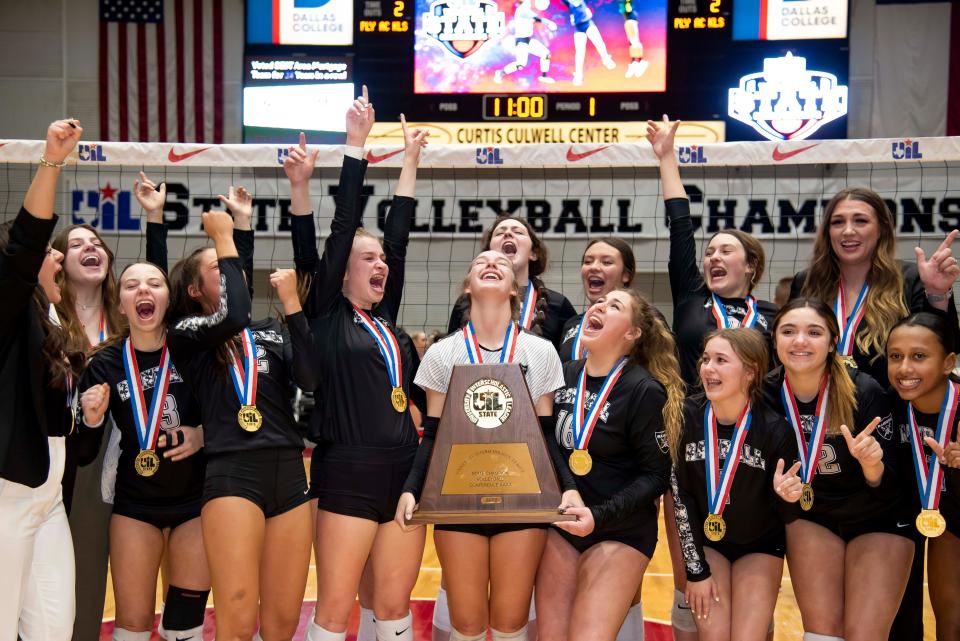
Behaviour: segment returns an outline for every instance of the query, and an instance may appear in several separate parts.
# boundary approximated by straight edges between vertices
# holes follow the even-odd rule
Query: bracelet
[[[952,290],[948,290],[945,294],[933,294],[925,291],[925,294],[928,301],[932,303],[937,303],[945,301],[949,299],[952,295]]]
[[[42,153],[39,162],[40,166],[54,168],[60,168],[66,165],[66,160],[61,161],[58,163],[48,161]]]

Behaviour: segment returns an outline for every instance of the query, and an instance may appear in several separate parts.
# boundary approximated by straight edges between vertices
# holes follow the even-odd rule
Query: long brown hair
[[[70,233],[77,229],[84,229],[91,232],[96,237],[107,256],[106,278],[101,284],[101,304],[109,336],[122,333],[125,324],[119,310],[119,303],[117,283],[114,274],[115,257],[113,252],[96,229],[87,224],[76,224],[65,227],[52,241],[51,246],[66,256],[68,250]],[[57,274],[57,282],[61,288],[61,302],[55,306],[66,334],[72,351],[89,351],[91,346],[76,312],[76,300],[74,292],[67,279],[66,268]]]
[[[836,207],[843,201],[853,200],[865,203],[873,209],[877,219],[879,232],[871,269],[866,278],[870,288],[866,295],[864,318],[855,340],[858,348],[865,353],[875,351],[877,359],[885,350],[886,339],[896,322],[909,313],[903,300],[904,281],[902,273],[896,261],[896,247],[895,228],[893,216],[883,199],[874,191],[864,188],[855,187],[842,190],[833,197],[826,206],[818,230],[805,281],[801,293],[804,297],[820,299],[829,305],[837,299],[840,276],[840,268],[838,258],[832,247],[829,234],[831,217]]]
[[[633,323],[641,332],[629,355],[630,360],[647,369],[654,378],[664,386],[667,394],[667,400],[662,411],[663,420],[672,459],[676,461],[683,429],[683,405],[685,393],[685,385],[681,377],[675,342],[672,334],[647,300],[635,290],[628,288],[616,290],[626,292],[632,301],[633,311]]]
[[[489,251],[493,233],[500,224],[509,220],[516,221],[523,225],[532,243],[531,252],[536,253],[537,259],[528,261],[528,275],[537,293],[537,299],[535,311],[529,331],[541,336],[548,304],[544,291],[545,287],[540,275],[546,271],[548,260],[548,249],[531,225],[525,218],[511,214],[498,216],[494,222],[484,233],[481,240],[481,251]],[[526,284],[517,283],[518,287],[526,287]]]
[[[797,309],[810,308],[818,315],[827,328],[833,348],[828,351],[825,366],[830,378],[830,387],[825,420],[827,420],[827,435],[840,435],[840,425],[853,426],[854,414],[857,406],[855,385],[840,357],[836,349],[840,331],[836,317],[831,309],[822,300],[802,297],[790,301],[780,309],[773,322],[772,330],[775,345],[778,328],[786,314]]]
[[[41,349],[41,356],[50,375],[50,383],[54,388],[66,390],[68,379],[77,380],[85,365],[85,355],[84,350],[71,349],[66,331],[51,320],[49,316],[50,303],[43,290],[42,286],[38,284],[34,289],[31,304],[44,332],[44,337]],[[0,252],[5,252],[9,243],[10,230],[15,221],[0,223]]]
[[[713,338],[720,338],[727,341],[746,369],[753,373],[753,377],[748,386],[747,393],[751,402],[755,405],[761,401],[764,378],[768,369],[769,357],[769,350],[766,340],[760,332],[751,328],[739,328],[716,329],[707,334],[704,341],[704,348]]]
[[[747,294],[751,293],[759,283],[765,271],[765,252],[762,243],[752,235],[737,229],[725,229],[716,232],[709,238],[708,245],[717,235],[724,234],[731,235],[739,241],[744,250],[746,264],[754,269],[748,284]]]

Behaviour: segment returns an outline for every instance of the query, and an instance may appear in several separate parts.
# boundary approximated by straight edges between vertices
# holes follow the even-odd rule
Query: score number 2
[[[393,7],[393,16],[397,18],[402,18],[405,7],[405,3],[404,0],[394,0]],[[713,0],[718,3],[721,0]]]

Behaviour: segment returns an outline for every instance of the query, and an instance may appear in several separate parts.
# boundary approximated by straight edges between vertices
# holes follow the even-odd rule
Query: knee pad
[[[514,632],[503,632],[491,628],[492,641],[527,641],[528,637],[528,630],[526,624],[522,628]]]
[[[403,618],[395,620],[377,620],[375,621],[376,639],[387,639],[399,641],[413,641],[414,637],[412,627],[412,613],[408,611],[408,614]]]
[[[486,637],[486,632],[473,636],[468,636],[461,633],[451,626],[450,632],[450,641],[485,641]]]
[[[361,607],[357,637],[356,641],[377,641],[376,622],[374,615],[373,610]]]
[[[311,619],[308,626],[304,641],[345,641],[346,637],[346,631],[338,633],[332,632],[318,625]]]
[[[112,637],[112,641],[149,641],[151,635],[151,631],[135,632],[116,627],[115,626]]]
[[[843,641],[845,640],[841,637],[822,635],[814,633],[804,632],[803,637],[803,641]]]
[[[679,590],[675,590],[673,605],[671,613],[671,625],[678,630],[685,632],[696,633],[697,629],[691,608],[686,601],[683,593]]]
[[[161,621],[164,630],[172,632],[191,630],[203,626],[206,606],[209,590],[203,591],[190,590],[178,587],[171,584],[168,588]]]
[[[441,585],[436,600],[433,615],[433,626],[436,628],[445,632],[452,632],[452,627],[450,621],[446,591]]]
[[[616,637],[616,641],[644,641],[644,627],[642,603],[637,603],[630,607],[626,616]]]

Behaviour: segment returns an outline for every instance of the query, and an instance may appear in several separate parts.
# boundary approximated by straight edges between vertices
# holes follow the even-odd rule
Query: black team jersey
[[[751,426],[743,444],[741,457],[722,516],[726,524],[726,533],[721,542],[748,547],[755,543],[783,535],[784,524],[781,511],[786,504],[777,495],[772,485],[778,459],[784,459],[785,469],[796,459],[797,451],[795,440],[783,418],[761,404],[754,404]],[[703,526],[709,512],[706,481],[706,466],[704,446],[704,419],[706,399],[694,397],[686,400],[684,410],[684,430],[677,463],[671,481],[675,504],[675,514],[688,580],[696,581],[710,577],[710,569],[703,552],[705,541]],[[718,423],[719,464],[721,471],[729,449],[735,425]]]
[[[294,354],[308,355],[307,324],[302,313],[286,316],[289,334],[278,320],[270,319],[250,323],[250,297],[243,277],[240,258],[220,259],[221,290],[218,310],[213,315],[188,317],[174,322],[168,336],[168,345],[174,362],[195,391],[200,404],[206,453],[212,455],[228,452],[272,448],[303,448],[303,440],[296,427],[292,412],[290,378],[303,388],[309,388],[314,382],[305,358],[294,358]],[[218,361],[218,348],[236,337],[249,325],[256,343],[258,376],[256,406],[263,416],[263,426],[257,432],[246,432],[238,425],[237,414],[241,404],[226,364]]]
[[[912,446],[909,439],[908,404],[891,391],[890,401],[894,411],[894,422],[899,455],[898,472],[899,485],[905,507],[905,515],[911,522],[911,534],[915,533],[913,521],[922,509],[914,465]],[[947,523],[948,530],[956,536],[960,536],[960,470],[942,466],[944,473],[939,508]],[[914,407],[914,415],[920,430],[921,438],[926,437],[934,438],[939,416],[938,412],[930,414],[917,411]],[[925,442],[923,448],[928,471],[933,459],[933,452]],[[960,413],[953,427],[951,439],[956,442],[960,425]]]
[[[83,391],[106,382],[110,388],[109,412],[121,435],[116,487],[116,503],[144,507],[172,507],[201,501],[205,464],[203,449],[182,461],[175,462],[162,456],[164,449],[156,448],[161,462],[156,473],[148,478],[136,473],[134,461],[141,448],[139,442],[130,399],[131,393],[123,362],[123,339],[116,339],[95,353],[80,381],[79,389]],[[169,435],[182,426],[196,427],[201,425],[200,410],[191,387],[186,383],[175,365],[171,363],[169,386],[163,404],[160,433]],[[162,350],[146,352],[135,350],[147,411],[152,406]],[[83,425],[79,429],[97,434],[100,439],[109,427],[109,421],[94,429]]]
[[[558,350],[563,336],[563,329],[570,319],[576,317],[576,311],[568,299],[561,293],[542,286],[541,291],[547,303],[540,335],[551,342]],[[459,330],[465,325],[464,313],[468,305],[468,300],[465,295],[461,295],[454,304],[448,324],[448,332],[451,333]]]
[[[677,345],[682,377],[691,388],[699,384],[699,361],[702,355],[705,335],[718,328],[713,311],[713,300],[697,262],[698,258],[688,198],[673,198],[665,201],[670,230],[670,251],[668,267],[674,314],[673,327]],[[770,332],[778,307],[769,301],[757,300],[757,318],[754,327],[762,333],[772,347]],[[749,311],[745,299],[718,297],[728,316],[738,326]]]
[[[934,308],[927,300],[924,287],[920,279],[916,264],[898,260],[897,263],[904,278],[903,301],[910,313],[925,311],[940,316],[947,316],[953,336],[947,339],[947,345],[954,345],[953,351],[959,351],[960,325],[954,300],[950,298],[947,312]],[[890,388],[887,371],[887,361],[884,354],[879,355],[873,350],[863,353],[854,341],[853,356],[858,369],[870,375],[885,389]],[[801,292],[808,272],[804,270],[795,275],[791,286],[790,295],[791,299],[801,296]],[[835,305],[837,288],[830,299],[822,301],[832,309]],[[865,316],[858,328],[858,333],[868,326]]]
[[[897,509],[900,496],[898,475],[899,471],[900,440],[895,431],[887,395],[880,385],[869,375],[848,368],[855,386],[856,406],[852,431],[855,436],[876,417],[882,419],[873,434],[883,450],[884,471],[879,487],[871,487],[866,483],[860,463],[851,455],[838,426],[833,426],[837,433],[826,435],[818,457],[817,470],[813,479],[814,501],[811,511],[803,511],[797,503],[790,505],[785,512],[788,521],[799,518],[832,524],[850,524],[868,520]],[[767,405],[781,416],[786,416],[781,395],[784,374],[781,367],[769,373],[764,385],[764,395]],[[806,402],[796,401],[806,441],[810,438],[815,411],[816,399]],[[788,421],[784,423],[791,437],[796,442],[796,436]]]
[[[573,477],[582,498],[593,514],[596,525],[595,535],[626,535],[656,524],[658,513],[656,501],[668,488],[671,465],[667,437],[663,424],[662,411],[667,397],[663,386],[639,365],[627,364],[600,411],[600,416],[587,447],[593,464],[589,474]],[[573,449],[572,425],[576,390],[585,359],[566,363],[563,368],[565,385],[554,394],[555,438],[560,447],[564,468]],[[585,383],[586,393],[584,412],[589,413],[606,378],[587,375]]]
[[[356,230],[362,225],[361,190],[366,162],[345,155],[341,173],[334,218],[319,261],[315,260],[316,248],[313,216],[291,216],[298,270],[313,275],[305,308],[310,320],[311,347],[308,353],[311,365],[315,370],[316,385],[309,388],[320,401],[309,418],[311,435],[324,442],[369,447],[391,447],[415,445],[419,438],[409,412],[396,412],[391,401],[391,386],[385,362],[374,339],[364,328],[350,301],[342,293],[343,280]],[[385,220],[383,244],[389,271],[383,298],[373,310],[363,310],[377,318],[392,331],[400,346],[402,370],[402,386],[407,397],[425,408],[424,393],[416,391],[412,383],[419,361],[410,339],[400,340],[395,323],[399,312],[404,283],[404,266],[411,218],[416,202],[412,197],[396,196]]]

